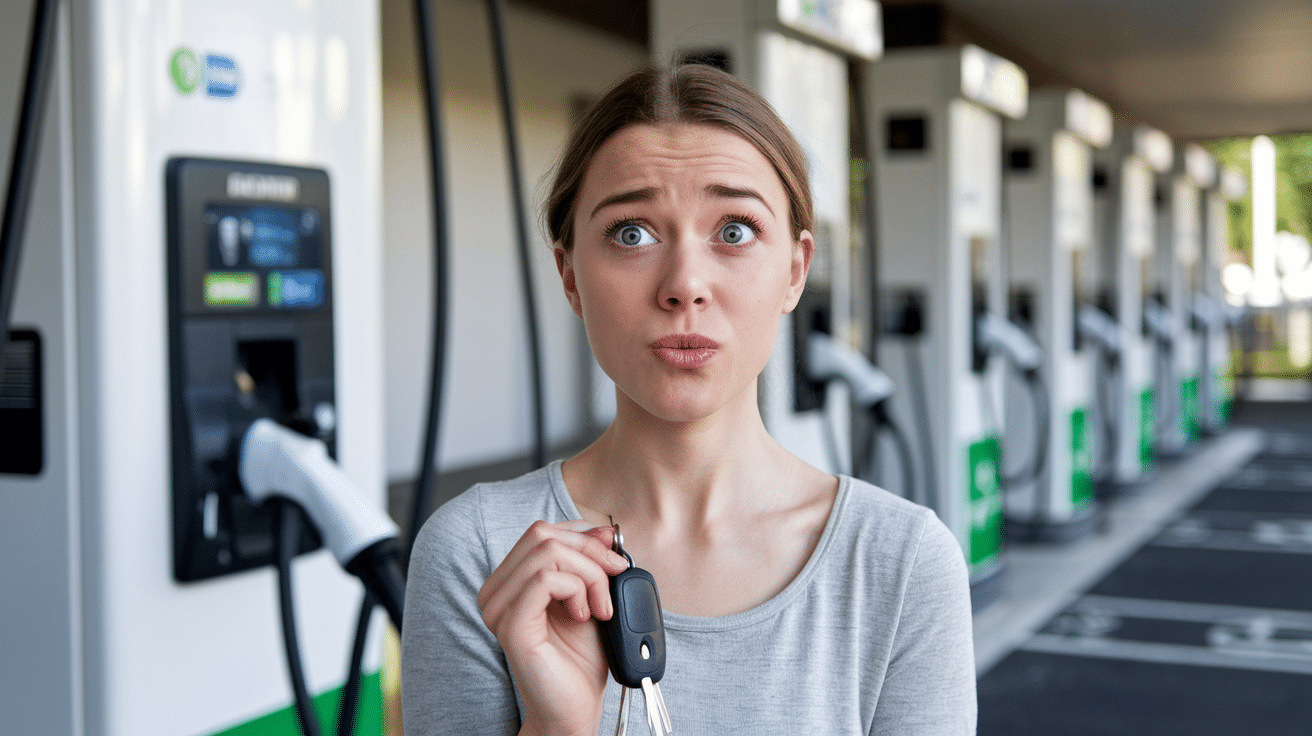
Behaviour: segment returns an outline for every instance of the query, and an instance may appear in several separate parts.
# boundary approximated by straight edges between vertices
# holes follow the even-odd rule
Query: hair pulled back
[[[589,109],[570,138],[556,170],[546,205],[547,229],[555,246],[572,250],[574,236],[573,217],[581,185],[594,154],[611,136],[630,125],[679,123],[708,125],[734,132],[755,146],[768,160],[780,178],[789,201],[790,227],[793,239],[812,227],[813,215],[806,158],[799,144],[767,101],[741,80],[716,68],[700,64],[683,64],[672,68],[644,67],[621,80]]]

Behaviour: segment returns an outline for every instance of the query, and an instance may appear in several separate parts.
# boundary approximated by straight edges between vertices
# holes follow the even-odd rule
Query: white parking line
[[[1252,515],[1246,528],[1214,528],[1208,514],[1192,514],[1179,519],[1164,530],[1151,544],[1155,546],[1228,551],[1297,554],[1312,555],[1312,520],[1305,518],[1274,518],[1270,515]],[[1238,517],[1231,515],[1230,520]]]
[[[1174,644],[1129,641],[1101,638],[1072,637],[1049,634],[1038,634],[1022,647],[1024,651],[1097,658],[1167,664],[1312,675],[1312,657],[1295,657],[1280,652],[1260,653]]]
[[[1182,510],[1192,505],[1216,487],[1218,480],[1231,474],[1251,460],[1266,444],[1262,431],[1237,427],[1205,443],[1197,453],[1175,466],[1166,466],[1139,494],[1118,500],[1110,509],[1108,530],[1067,546],[1010,546],[1006,554],[1008,564],[1005,594],[974,617],[975,651],[977,674],[982,676],[1008,653],[1021,646],[1050,619],[1078,599],[1081,593],[1153,538]]]
[[[1068,610],[1080,612],[1095,612],[1133,618],[1208,623],[1224,623],[1242,619],[1266,618],[1286,627],[1305,628],[1312,632],[1312,612],[1283,609],[1271,609],[1245,606],[1145,599],[1095,595],[1086,595]]]

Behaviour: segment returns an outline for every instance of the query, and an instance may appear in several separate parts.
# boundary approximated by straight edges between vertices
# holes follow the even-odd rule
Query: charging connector
[[[1159,342],[1167,344],[1172,343],[1176,336],[1176,328],[1172,313],[1158,300],[1154,298],[1145,300],[1143,312],[1144,324],[1148,334],[1153,337]]]
[[[1081,338],[1089,340],[1097,344],[1102,352],[1110,357],[1119,357],[1122,351],[1119,324],[1113,317],[1101,309],[1092,305],[1085,304],[1080,306],[1077,315],[1077,322],[1078,332]]]
[[[863,355],[824,332],[812,331],[807,339],[807,365],[809,372],[808,378],[818,383],[841,379],[851,387],[854,400],[863,407],[875,407],[893,394],[894,386],[888,375],[872,364]]]
[[[979,343],[978,347],[988,351],[996,349],[1002,351],[1016,367],[1024,373],[1030,374],[1039,370],[1043,360],[1043,351],[1041,346],[1026,332],[1008,320],[986,311],[979,314],[976,319],[976,332]]]
[[[326,445],[322,441],[301,435],[268,419],[259,419],[252,424],[242,439],[239,475],[247,494],[258,503],[276,495],[297,503],[314,523],[327,545],[343,568],[357,576],[385,608],[399,630],[405,590],[396,566],[398,528],[391,520],[365,502],[355,485],[328,456]]]

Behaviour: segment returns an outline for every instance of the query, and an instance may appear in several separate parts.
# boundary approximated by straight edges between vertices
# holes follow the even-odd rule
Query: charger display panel
[[[328,175],[322,170],[265,163],[176,157],[167,167],[169,315],[173,486],[174,574],[179,581],[199,580],[270,564],[274,559],[272,511],[247,499],[238,480],[239,443],[248,425],[264,416],[324,440],[335,455],[336,418],[334,382],[331,207]],[[319,547],[317,532],[307,528],[302,535],[302,552]]]

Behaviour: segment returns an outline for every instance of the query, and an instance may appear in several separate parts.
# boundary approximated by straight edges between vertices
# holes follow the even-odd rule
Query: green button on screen
[[[204,276],[204,293],[205,305],[213,307],[252,307],[258,305],[258,277],[255,273],[235,272],[210,272]]]

